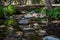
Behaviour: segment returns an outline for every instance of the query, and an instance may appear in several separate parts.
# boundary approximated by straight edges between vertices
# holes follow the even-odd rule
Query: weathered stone
[[[33,17],[34,16],[24,16],[24,18],[29,19]]]
[[[0,28],[7,27],[5,25],[1,25]]]
[[[23,19],[19,21],[19,24],[24,25],[29,23],[29,21],[25,19]]]

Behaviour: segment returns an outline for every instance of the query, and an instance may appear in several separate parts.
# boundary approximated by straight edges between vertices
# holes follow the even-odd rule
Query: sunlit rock
[[[38,23],[35,23],[33,24],[35,29],[36,28],[38,27]]]
[[[5,25],[1,25],[0,28],[7,27]]]
[[[34,17],[32,15],[28,14],[23,17],[28,19]]]

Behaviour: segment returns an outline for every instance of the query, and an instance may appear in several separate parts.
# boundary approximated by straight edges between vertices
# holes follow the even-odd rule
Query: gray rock
[[[0,28],[7,27],[5,25],[1,25]]]
[[[33,17],[34,16],[24,16],[24,18],[29,19]]]
[[[19,24],[24,25],[29,23],[29,21],[25,19],[23,19],[19,21]]]
[[[24,32],[33,32],[34,30],[34,28],[24,28],[24,30],[23,28]]]

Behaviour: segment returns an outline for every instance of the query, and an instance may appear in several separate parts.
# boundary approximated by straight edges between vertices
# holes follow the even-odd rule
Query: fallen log
[[[14,7],[18,10],[26,10],[29,9],[27,10],[31,9],[43,7],[45,7],[45,5],[36,4],[33,4],[29,5],[17,5]],[[60,4],[52,4],[51,3],[52,7],[56,6],[60,6]]]
[[[36,4],[37,5],[33,4],[35,5],[19,5],[14,7],[18,10],[22,10],[31,9],[37,8],[44,7],[44,5],[40,5]]]

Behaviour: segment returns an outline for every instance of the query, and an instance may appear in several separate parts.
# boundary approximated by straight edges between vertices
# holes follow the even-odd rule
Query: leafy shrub
[[[37,8],[32,10],[34,10],[34,11],[38,13],[41,12],[42,8]]]
[[[54,9],[46,11],[49,13],[47,13],[49,17],[50,18],[56,20],[60,20],[60,7],[55,7]]]
[[[5,25],[9,26],[13,26],[14,25],[16,21],[13,19],[9,19],[5,21]]]
[[[4,6],[0,6],[0,18],[4,16]]]
[[[32,11],[35,11],[37,13],[42,12],[40,11],[44,8],[36,8],[34,9],[26,10],[30,12]]]
[[[11,5],[7,5],[9,6],[0,6],[0,17],[3,17],[7,15],[11,15],[14,14],[15,11],[13,6]]]
[[[15,11],[13,6],[12,5],[8,5],[7,8],[7,13],[11,14],[10,15],[14,13]]]

